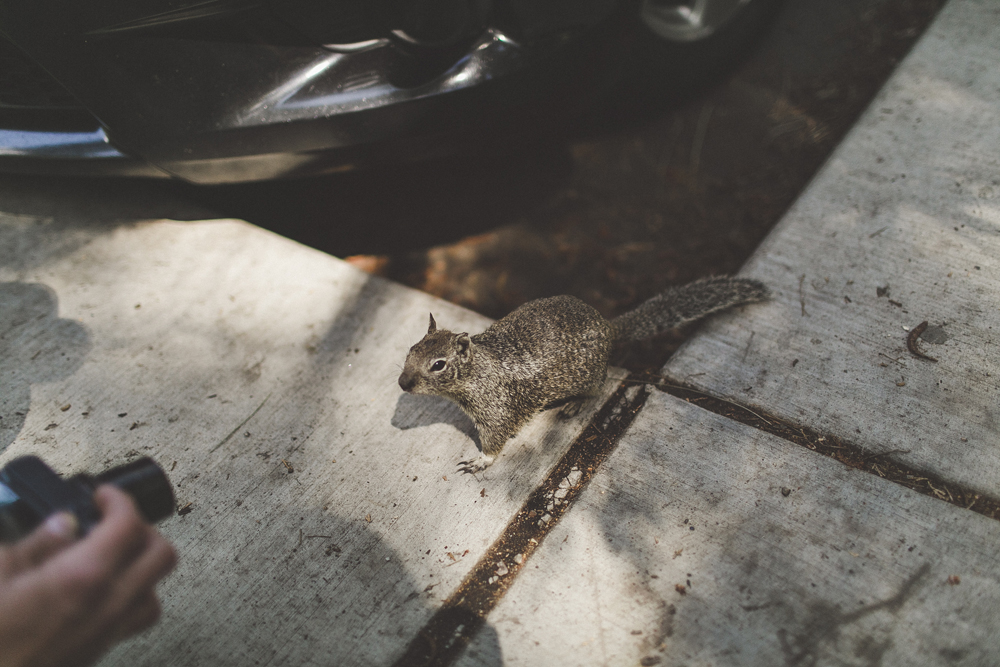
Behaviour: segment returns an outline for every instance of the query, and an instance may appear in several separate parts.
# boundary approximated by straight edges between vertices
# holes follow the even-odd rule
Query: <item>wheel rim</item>
[[[710,36],[745,8],[753,0],[642,0],[639,14],[642,21],[654,34],[665,41],[680,42],[692,42],[704,39]]]

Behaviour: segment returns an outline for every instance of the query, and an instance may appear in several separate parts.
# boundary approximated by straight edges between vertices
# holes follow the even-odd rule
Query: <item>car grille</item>
[[[73,97],[38,65],[29,59],[5,39],[0,39],[0,108],[39,109],[55,109],[80,108]]]

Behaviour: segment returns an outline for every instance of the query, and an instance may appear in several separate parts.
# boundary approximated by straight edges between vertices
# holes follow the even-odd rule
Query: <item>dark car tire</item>
[[[733,66],[767,29],[783,0],[702,0],[707,7],[705,24],[700,25],[696,21],[689,25],[680,20],[679,12],[698,4],[698,0],[638,0],[635,7],[633,34],[635,55],[642,65],[671,86],[699,86],[720,75]]]

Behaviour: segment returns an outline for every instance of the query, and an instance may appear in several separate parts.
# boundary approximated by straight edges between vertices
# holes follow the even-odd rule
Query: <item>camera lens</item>
[[[12,461],[0,470],[0,543],[11,543],[28,534],[48,516],[57,511],[69,511],[77,517],[80,536],[85,535],[100,521],[100,514],[93,501],[94,490],[101,484],[108,483],[120,488],[132,497],[140,513],[147,522],[154,523],[171,515],[175,507],[171,484],[164,472],[151,458],[143,458],[94,476],[81,474],[65,480],[36,456],[23,456]]]
[[[174,508],[174,500],[171,484],[161,467],[150,458],[145,457],[132,462],[106,471],[95,478],[96,486],[105,483],[110,483],[131,495],[144,519],[150,523],[155,523],[173,514]]]

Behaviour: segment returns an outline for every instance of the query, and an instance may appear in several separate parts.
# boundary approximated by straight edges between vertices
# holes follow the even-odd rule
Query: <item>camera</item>
[[[81,538],[100,521],[100,513],[93,501],[93,493],[99,485],[109,483],[123,490],[133,498],[140,513],[147,522],[155,523],[174,513],[174,499],[171,485],[163,469],[148,456],[96,475],[81,474],[65,479],[36,456],[24,456],[13,460],[0,470],[0,543],[13,543],[29,533],[49,516],[58,511],[68,511],[77,518]]]

